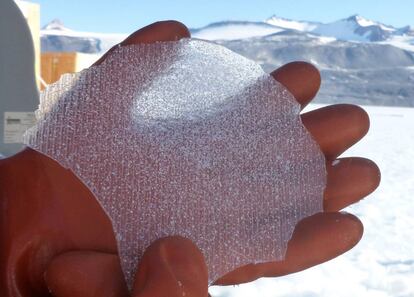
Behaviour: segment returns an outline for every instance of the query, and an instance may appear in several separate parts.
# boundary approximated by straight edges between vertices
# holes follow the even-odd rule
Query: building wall
[[[40,77],[41,61],[40,54],[41,56],[40,39],[40,5],[36,3],[32,3],[30,2],[17,0],[16,3],[22,12],[23,16],[26,18],[29,28],[31,32],[34,46],[35,54],[35,71],[37,84],[40,88]]]
[[[47,53],[42,53],[41,58],[41,74],[43,79],[46,84],[51,84],[58,80],[62,74],[67,73],[71,73],[76,72],[76,53],[65,53],[45,52]]]
[[[71,73],[78,72],[92,65],[100,56],[100,55],[78,53],[76,52],[44,52],[41,56],[41,75],[43,79],[46,84],[51,84],[57,81],[63,74],[67,73]],[[41,89],[44,89],[43,85]]]
[[[23,148],[22,139],[23,133],[35,123],[35,117],[34,112],[39,103],[38,85],[36,81],[35,64],[35,57],[37,58],[37,73],[39,73],[39,42],[35,42],[37,51],[35,55],[32,36],[38,36],[39,26],[38,6],[24,6],[19,2],[21,9],[13,0],[0,0],[0,61],[1,66],[0,73],[0,153],[7,157],[11,156],[19,151]],[[32,31],[32,33],[29,28],[28,23],[29,21]],[[5,295],[0,293],[1,296]]]

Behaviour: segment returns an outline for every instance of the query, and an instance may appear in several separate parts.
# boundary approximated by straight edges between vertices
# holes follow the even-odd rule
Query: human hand
[[[247,282],[265,276],[279,276],[299,271],[329,260],[351,249],[361,238],[363,231],[363,227],[360,221],[352,215],[338,212],[342,209],[358,201],[376,189],[380,181],[380,173],[378,168],[372,161],[362,158],[336,158],[357,142],[369,131],[369,119],[367,113],[356,105],[337,104],[302,114],[302,121],[319,145],[325,156],[328,175],[327,186],[324,195],[324,212],[305,219],[298,224],[289,243],[286,256],[283,261],[248,265],[240,268],[219,279],[216,284],[226,285]],[[292,93],[303,109],[315,96],[319,89],[321,81],[319,71],[313,66],[304,62],[294,62],[283,66],[270,74],[281,83]],[[179,38],[190,37],[182,24],[170,24],[170,28],[176,27],[176,34]],[[138,32],[127,39],[122,45],[133,44],[140,41],[140,33]],[[153,26],[162,31],[167,24],[158,23]],[[149,39],[144,42],[153,41]]]
[[[362,236],[363,226],[356,217],[338,211],[358,201],[375,189],[379,185],[380,174],[376,165],[371,161],[361,158],[345,158],[335,161],[337,157],[363,137],[369,129],[369,120],[367,115],[360,107],[349,105],[334,105],[303,114],[302,121],[318,143],[325,155],[327,160],[328,180],[324,198],[324,212],[303,220],[297,226],[288,247],[286,258],[282,261],[248,265],[235,270],[219,279],[215,284],[226,285],[247,282],[265,276],[279,276],[302,270],[329,260],[345,252],[354,246]],[[312,100],[318,91],[320,84],[320,75],[317,69],[308,63],[300,62],[295,62],[286,65],[274,71],[271,75],[289,89],[303,108]],[[182,25],[174,23],[158,23],[151,26],[149,30],[157,30],[165,32],[163,28],[168,25],[170,29],[176,26],[176,37],[180,38],[189,37],[188,33]],[[156,41],[138,31],[127,39],[122,45]],[[167,36],[167,40],[173,39]]]
[[[0,224],[0,292],[6,292],[6,296],[45,296],[52,285],[56,293],[62,283],[58,279],[66,280],[65,285],[77,286],[65,274],[53,273],[52,268],[58,266],[55,271],[64,271],[74,265],[66,258],[59,260],[59,255],[71,257],[76,263],[91,264],[78,271],[90,271],[84,283],[92,291],[107,287],[109,293],[125,294],[125,287],[116,254],[116,244],[110,222],[91,193],[86,188],[70,171],[64,169],[55,162],[32,150],[26,150],[8,159],[0,160],[0,213],[2,220]],[[216,283],[224,285],[246,282],[265,276],[278,276],[302,270],[329,260],[352,248],[362,236],[362,223],[352,215],[336,212],[361,199],[375,189],[379,182],[379,171],[376,165],[368,160],[360,158],[343,158],[335,167],[332,162],[343,152],[363,137],[369,128],[368,115],[359,107],[348,105],[335,105],[303,114],[301,120],[319,144],[327,159],[328,181],[324,202],[325,212],[305,219],[297,225],[288,246],[286,257],[283,261],[244,266],[220,278]],[[273,77],[286,86],[303,107],[313,99],[320,85],[320,73],[308,63],[296,62],[284,66],[272,73]],[[141,29],[125,40],[121,45],[176,40],[190,36],[187,28],[178,22],[160,22]],[[80,262],[78,256],[85,256],[84,252],[93,257]],[[87,283],[87,279],[106,280],[95,283]],[[90,254],[90,251],[100,251],[99,255]],[[46,270],[48,279],[43,278]],[[105,60],[105,55],[97,64]],[[155,261],[151,266],[158,267]],[[97,272],[93,267],[100,267]],[[69,255],[70,250],[76,254]]]
[[[76,251],[65,253],[54,258],[49,265],[45,273],[45,282],[54,297],[92,297],[96,296],[103,297],[162,297],[166,296],[173,297],[208,297],[208,276],[207,269],[202,252],[189,240],[181,237],[176,236],[157,240],[147,248],[139,265],[131,296],[126,288],[120,266],[118,257],[114,254],[90,251]]]

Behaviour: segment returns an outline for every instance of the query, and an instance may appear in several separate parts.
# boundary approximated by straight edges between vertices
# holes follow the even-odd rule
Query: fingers
[[[136,277],[132,297],[162,297],[166,296],[175,297],[208,297],[208,277],[207,268],[201,251],[189,240],[181,237],[176,236],[162,239],[155,242],[147,249],[141,262]]]
[[[302,109],[314,98],[318,91],[321,83],[321,77],[319,71],[312,65],[308,63],[304,62],[293,62],[283,66],[271,73],[274,78],[283,85],[293,94],[296,99],[301,105]]]
[[[362,109],[356,106],[343,104],[330,106],[306,113],[302,115],[302,121],[318,143],[328,159],[333,160],[351,146],[360,140],[367,132],[369,128],[369,118],[366,112]],[[319,71],[311,64],[304,62],[291,62],[274,71],[271,75],[288,89],[294,96],[303,108],[314,98],[320,87],[321,79]]]
[[[134,44],[141,43],[153,43],[159,41],[176,41],[181,39],[190,37],[190,33],[188,28],[183,24],[177,21],[169,20],[171,21],[162,21],[151,24],[137,31],[124,40],[121,44],[121,46]]]
[[[183,296],[190,297],[207,297],[208,291],[208,279],[207,268],[202,253],[190,240],[177,236],[160,239],[154,242],[146,251],[141,261],[137,272],[132,295],[134,297]],[[122,297],[130,296],[125,283],[117,255],[92,251],[75,251],[63,254],[53,259],[49,265],[44,275],[45,281],[49,289],[55,297],[92,297],[96,296],[105,297]]]
[[[123,276],[117,255],[97,252],[93,251],[75,251],[60,255],[53,259],[49,265],[44,275],[45,281],[50,291],[54,297],[91,297],[95,296],[106,297],[127,297],[129,294]]]
[[[373,162],[367,159],[354,157],[352,158],[344,158],[336,160],[334,162],[327,165],[328,176],[326,189],[324,195],[324,211],[338,211],[360,200],[375,190],[379,185],[381,177],[380,171],[377,165]]]
[[[162,22],[157,22],[140,29],[132,34],[119,44],[123,46],[141,43],[153,43],[159,41],[174,41],[190,37],[190,33],[187,27],[183,24],[179,22],[175,21],[160,21]],[[94,65],[98,65],[102,63],[106,58],[108,54],[112,52],[117,46],[115,46],[102,56],[96,63],[95,61]]]
[[[305,219],[300,222],[295,229],[292,239],[289,242],[285,260],[274,265],[268,264],[266,266],[265,276],[279,276],[303,270],[330,260],[346,252],[356,245],[361,239],[363,232],[363,226],[359,219],[350,214],[342,213],[321,213]]]
[[[358,141],[369,131],[369,118],[367,113],[361,108],[355,105],[341,104],[321,108],[301,115],[303,124],[312,135],[325,155],[327,160],[333,160]]]
[[[360,221],[355,217],[349,214],[341,213],[320,213],[302,220],[296,227],[292,237],[288,244],[286,255],[284,260],[279,262],[271,262],[260,264],[253,264],[242,267],[230,273],[217,281],[216,284],[223,285],[230,285],[252,281],[263,276],[268,277],[282,276],[287,274],[294,273],[330,260],[344,253],[349,250],[358,243],[362,236],[363,231],[363,227]]]

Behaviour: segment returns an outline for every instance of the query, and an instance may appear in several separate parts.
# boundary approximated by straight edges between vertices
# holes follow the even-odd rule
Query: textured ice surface
[[[289,92],[271,77],[263,72],[260,66],[218,45],[198,40],[185,39],[181,41],[119,47],[100,65],[74,75],[66,75],[42,93],[40,106],[37,112],[39,123],[25,134],[25,144],[56,160],[63,166],[72,170],[93,193],[112,222],[123,269],[127,283],[131,287],[138,262],[146,247],[154,240],[169,235],[179,235],[192,239],[204,253],[208,267],[210,282],[243,264],[281,260],[295,225],[299,220],[322,210],[322,198],[326,177],[324,156],[302,124],[299,115],[299,106]]]

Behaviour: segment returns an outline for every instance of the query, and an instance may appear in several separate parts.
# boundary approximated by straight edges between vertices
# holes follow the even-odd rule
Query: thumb
[[[48,266],[44,274],[44,280],[52,296],[59,297],[91,297],[95,296],[104,297],[124,297],[129,296],[120,265],[118,255],[93,251],[72,251],[60,255],[54,258]]]
[[[161,239],[156,241],[147,249],[139,266],[134,285],[132,297],[162,297],[166,296],[175,297],[208,297],[208,273],[204,258],[202,253],[192,241],[178,236],[174,236]]]

